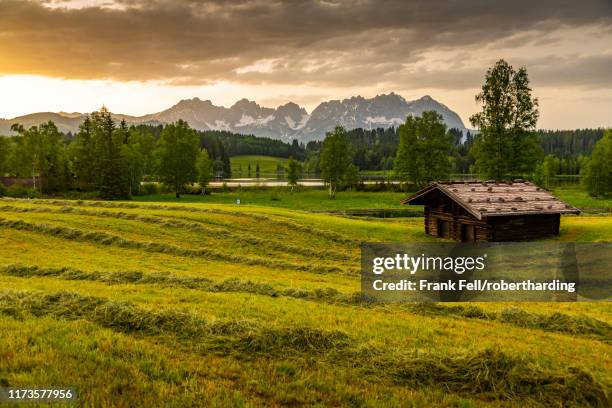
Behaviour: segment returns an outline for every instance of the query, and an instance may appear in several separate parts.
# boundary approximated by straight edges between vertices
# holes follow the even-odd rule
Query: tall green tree
[[[605,131],[604,135],[594,146],[591,158],[583,168],[582,175],[582,181],[591,196],[596,196],[608,197],[612,196],[612,131],[608,129]]]
[[[124,121],[118,128],[112,118],[111,114],[104,106],[98,112],[94,112],[90,115],[95,153],[97,155],[96,162],[96,169],[97,185],[102,198],[111,200],[116,199],[125,199],[130,197],[130,181],[129,174],[126,170],[125,158],[123,155],[123,146],[127,141],[127,128]]]
[[[142,171],[143,175],[152,175],[155,171],[155,159],[154,155],[156,144],[156,140],[151,127],[141,126],[136,127],[132,126],[129,131],[128,144],[132,146],[140,155],[142,157],[143,163]]]
[[[79,127],[79,131],[76,135],[74,141],[70,147],[70,153],[73,171],[76,181],[76,187],[84,192],[95,188],[98,176],[98,171],[99,165],[93,133],[94,133],[92,121],[88,114]]]
[[[102,198],[107,199],[127,199],[133,194],[138,194],[144,166],[144,160],[138,146],[132,143],[131,133],[124,120],[117,126],[107,108],[102,107],[99,111],[93,112],[84,119],[69,150],[76,186],[79,190],[87,191],[98,189]]]
[[[346,130],[341,126],[336,126],[333,132],[329,133],[323,142],[320,157],[320,162],[321,176],[329,188],[329,198],[335,198],[338,185],[342,182],[347,171],[352,162],[350,152],[350,147],[347,136]]]
[[[15,138],[15,146],[13,159],[13,167],[18,175],[28,176],[32,177],[33,187],[41,192],[51,192],[67,189],[66,158],[60,132],[54,122],[50,121],[37,126],[33,126],[27,129],[17,124],[11,125],[11,130],[18,134]]]
[[[172,187],[175,193],[178,199],[187,184],[196,181],[197,177],[196,161],[199,151],[199,139],[195,131],[183,120],[167,125],[163,130],[157,146],[158,168],[159,175],[166,184]]]
[[[291,191],[295,187],[300,176],[302,171],[301,164],[295,160],[291,156],[287,163],[285,172],[286,176],[289,186],[291,186]]]
[[[197,171],[198,175],[197,180],[200,186],[201,190],[201,194],[206,194],[206,188],[211,180],[213,175],[212,176],[213,168],[213,163],[208,154],[207,149],[202,149],[198,155],[197,162]]]
[[[398,130],[400,140],[394,164],[394,170],[398,178],[405,182],[412,182],[418,185],[422,185],[432,181],[448,179],[452,168],[451,154],[453,147],[453,135],[448,132],[441,115],[433,111],[424,111],[421,117],[408,116],[405,123],[401,125]]]
[[[471,124],[479,129],[480,133],[476,136],[474,145],[471,152],[475,159],[475,169],[482,177],[499,180],[531,173],[543,154],[535,132],[537,122],[539,115],[537,99],[532,97],[526,68],[522,67],[517,71],[503,59],[487,71],[485,79],[481,92],[476,95],[476,101],[481,104],[481,111],[470,117]]]
[[[127,180],[128,196],[140,195],[141,183],[144,173],[145,165],[145,159],[139,148],[138,143],[124,143],[121,147],[121,153],[123,177]]]
[[[359,167],[351,163],[347,168],[343,177],[342,184],[343,187],[352,189],[358,187],[360,180],[359,171]]]
[[[0,136],[0,177],[4,176],[10,169],[9,165],[10,161],[10,157],[12,153],[12,149],[13,145],[8,137]]]
[[[537,184],[547,189],[551,187],[554,183],[554,179],[558,172],[559,163],[559,159],[552,155],[547,155],[542,162],[537,165],[535,171],[534,177]]]

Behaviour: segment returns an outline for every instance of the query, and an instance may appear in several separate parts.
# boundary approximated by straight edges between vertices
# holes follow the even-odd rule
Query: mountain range
[[[225,130],[233,132],[289,141],[295,139],[304,142],[323,139],[326,133],[339,124],[348,129],[360,128],[369,129],[397,126],[405,121],[408,115],[420,116],[426,110],[434,110],[440,114],[448,127],[466,130],[461,118],[453,111],[428,95],[412,101],[408,101],[393,92],[368,99],[360,96],[339,100],[332,100],[320,103],[310,114],[302,107],[292,102],[280,106],[275,109],[261,106],[255,102],[243,98],[229,108],[214,105],[210,100],[201,100],[197,98],[182,100],[173,106],[161,112],[139,116],[112,114],[116,120],[125,120],[129,124],[160,124],[173,122],[179,119],[185,120],[194,128],[200,130]],[[27,127],[51,120],[64,132],[76,132],[85,115],[81,113],[51,112],[40,112],[9,119],[0,119],[0,134],[9,134],[11,124],[19,123]]]

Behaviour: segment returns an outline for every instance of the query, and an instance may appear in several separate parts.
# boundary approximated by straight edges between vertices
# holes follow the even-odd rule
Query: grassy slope
[[[251,164],[251,177],[255,177],[256,165],[259,164],[260,168],[260,177],[271,177],[276,175],[277,169],[277,165],[280,164],[284,167],[287,160],[286,158],[280,158],[269,156],[247,155],[235,156],[230,158],[230,162],[231,164],[233,177],[237,178],[241,177],[245,178],[248,177],[248,165]]]
[[[262,206],[71,202],[44,200],[0,200],[0,300],[0,380],[16,386],[63,384],[79,387],[82,401],[95,405],[151,406],[163,404],[174,406],[318,404],[391,406],[413,401],[417,405],[458,406],[528,406],[540,403],[555,405],[593,394],[611,386],[609,329],[612,307],[606,304],[479,304],[467,314],[457,309],[389,305],[370,307],[351,301],[351,294],[358,291],[359,241],[432,240],[422,233],[422,219],[360,220]],[[576,334],[563,333],[541,322],[526,328],[494,318],[501,310],[518,306],[540,322],[560,311],[572,319],[579,315],[596,325],[578,328]],[[612,217],[563,217],[561,240],[612,241]],[[559,383],[551,388],[523,389],[534,377],[574,384],[576,393]],[[571,374],[568,365],[591,372],[599,386],[593,386],[593,380]],[[336,266],[338,271],[325,273],[312,269],[317,265]],[[211,248],[218,252],[194,254],[200,248]],[[489,320],[475,317],[489,312]],[[43,296],[60,292],[71,293],[49,297]],[[27,269],[23,265],[37,266],[45,269]],[[26,291],[20,298],[14,291]]]

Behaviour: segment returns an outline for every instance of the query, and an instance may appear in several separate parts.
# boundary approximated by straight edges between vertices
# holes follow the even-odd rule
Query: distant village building
[[[512,241],[559,235],[560,214],[580,214],[579,210],[565,203],[548,192],[531,183],[518,180],[514,182],[464,182],[434,183],[402,201],[402,204],[424,205],[425,232],[430,235],[467,242]]]

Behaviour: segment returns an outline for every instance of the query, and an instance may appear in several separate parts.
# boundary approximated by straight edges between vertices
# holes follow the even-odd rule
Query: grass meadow
[[[235,204],[237,199],[240,199],[241,204],[264,207],[273,207],[307,211],[331,211],[365,209],[413,209],[399,202],[410,193],[388,192],[378,192],[346,191],[337,193],[336,199],[329,199],[327,190],[315,188],[297,187],[294,192],[284,186],[278,188],[248,188],[223,191],[216,190],[210,195],[205,196],[199,195],[184,195],[177,201],[174,194],[162,194],[139,196],[134,197],[134,201],[153,202],[180,202],[210,204]],[[422,206],[413,206],[418,210],[422,210]]]
[[[314,192],[301,192],[299,201],[289,205],[289,194],[278,201],[241,197],[246,204],[234,205],[225,193],[180,202],[120,202],[0,199],[0,385],[17,387],[76,386],[79,406],[149,407],[154,406],[431,406],[454,407],[609,406],[612,381],[612,305],[605,303],[370,304],[359,296],[360,241],[435,241],[423,233],[422,218],[362,219],[301,211],[321,197]],[[612,241],[612,216],[568,216],[562,218],[560,241]],[[374,196],[385,208],[404,194],[353,194],[345,208],[359,208]],[[325,200],[326,209],[343,200]]]
[[[342,191],[337,193],[336,199],[329,200],[326,190],[317,188],[297,187],[294,192],[284,186],[276,188],[240,188],[225,190],[213,190],[212,195],[183,195],[178,201],[174,194],[158,194],[133,197],[135,201],[150,202],[194,203],[209,204],[235,204],[238,198],[242,204],[264,207],[274,207],[308,211],[334,211],[368,209],[397,209],[422,211],[422,206],[406,206],[399,202],[413,192],[391,192]],[[564,186],[552,189],[552,193],[566,202],[578,208],[584,209],[588,212],[605,213],[612,211],[612,199],[590,197],[580,186]]]
[[[561,199],[573,205],[578,208],[585,209],[605,209],[609,212],[612,211],[612,199],[606,198],[591,197],[580,185],[571,185],[569,186],[558,187],[553,189],[553,193]]]
[[[279,158],[270,156],[256,155],[242,155],[238,156],[234,156],[230,158],[230,162],[233,178],[252,178],[256,177],[256,167],[258,163],[260,167],[260,177],[276,177],[277,173],[277,166],[280,165],[284,168],[287,161],[287,158]],[[251,170],[251,175],[248,174],[248,168],[250,164]]]

